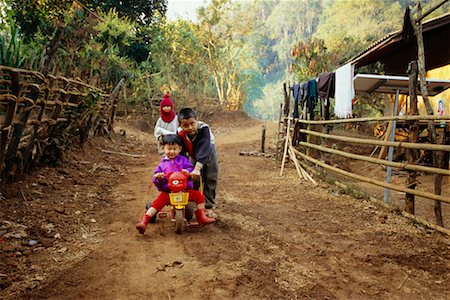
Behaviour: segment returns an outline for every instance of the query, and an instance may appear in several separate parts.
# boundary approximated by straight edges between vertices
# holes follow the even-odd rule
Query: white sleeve
[[[154,130],[154,135],[157,140],[162,133],[161,130],[162,129],[161,126],[162,119],[160,118],[159,117],[155,125]]]
[[[178,125],[178,120],[176,116],[170,123],[165,123],[160,117],[158,120],[155,126],[155,128],[154,135],[157,140],[160,135],[172,134],[176,134],[177,133]]]

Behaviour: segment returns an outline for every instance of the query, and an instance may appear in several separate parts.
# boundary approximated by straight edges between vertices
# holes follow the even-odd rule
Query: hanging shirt
[[[349,63],[341,67],[336,70],[335,100],[335,107],[334,112],[337,118],[347,118],[352,117],[352,101],[355,95],[354,88],[353,80],[354,70],[354,65]]]
[[[294,84],[291,88],[293,92],[294,101],[294,105],[293,118],[297,118],[299,117],[299,113],[298,108],[301,94],[300,96],[300,92],[301,90],[300,88],[300,84]]]
[[[328,73],[323,73],[319,75],[318,82],[318,87],[319,97],[321,101],[322,115],[323,119],[328,120],[329,118],[329,107],[330,103],[329,98],[334,98],[335,94],[335,73],[333,72],[326,72]]]
[[[318,87],[319,96],[321,100],[322,101],[323,101],[325,105],[329,105],[329,98],[334,98],[335,94],[335,73],[333,72],[326,72],[328,73],[323,73],[319,75],[317,89]]]
[[[308,105],[308,109],[310,116],[310,120],[314,120],[314,109],[317,102],[317,94],[318,96],[317,87],[317,83],[315,79],[308,81],[308,97],[307,101]]]

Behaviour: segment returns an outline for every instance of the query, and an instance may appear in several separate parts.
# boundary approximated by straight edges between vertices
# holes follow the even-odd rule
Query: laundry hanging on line
[[[335,102],[334,113],[336,117],[341,118],[348,118],[352,117],[352,101],[355,95],[354,88],[353,80],[354,74],[354,65],[349,63],[341,67],[336,70],[335,98]]]

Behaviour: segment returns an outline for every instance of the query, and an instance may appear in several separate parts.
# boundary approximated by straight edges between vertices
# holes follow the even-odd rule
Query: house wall
[[[438,113],[438,104],[439,100],[444,100],[444,115],[450,115],[450,88],[441,93],[429,98],[435,115],[439,114]],[[439,79],[450,80],[450,65],[442,67],[428,71],[426,75],[427,78]],[[420,114],[426,114],[426,110],[425,108],[424,101],[420,95],[418,98],[418,106]]]

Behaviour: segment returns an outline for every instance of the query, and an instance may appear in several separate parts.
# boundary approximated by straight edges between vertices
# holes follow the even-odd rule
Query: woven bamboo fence
[[[43,162],[56,162],[64,151],[75,144],[84,144],[91,136],[108,133],[112,129],[118,98],[118,90],[123,83],[123,79],[111,94],[105,94],[99,89],[78,80],[52,75],[45,76],[39,72],[0,66],[0,163],[1,185],[2,189],[6,183],[13,181]]]

